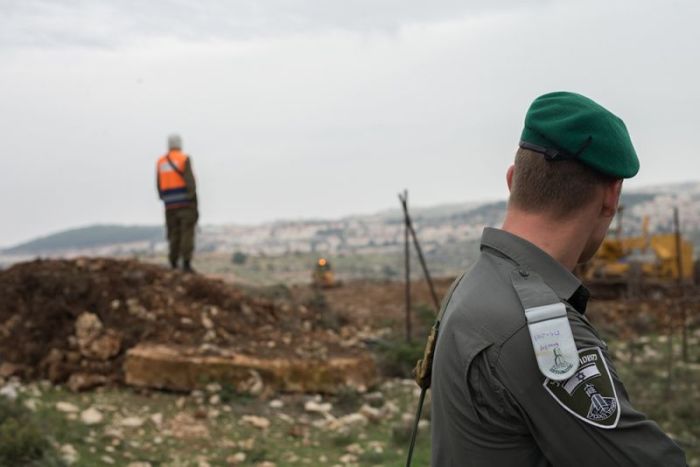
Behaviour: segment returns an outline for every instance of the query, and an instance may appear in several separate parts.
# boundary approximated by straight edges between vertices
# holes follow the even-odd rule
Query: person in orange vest
[[[199,216],[195,180],[190,157],[182,152],[182,141],[180,135],[175,134],[168,136],[168,153],[159,158],[157,164],[157,187],[160,199],[164,202],[167,233],[169,244],[169,260],[173,269],[177,269],[179,259],[183,258],[183,271],[190,273],[194,272],[191,264],[194,247],[195,227]]]

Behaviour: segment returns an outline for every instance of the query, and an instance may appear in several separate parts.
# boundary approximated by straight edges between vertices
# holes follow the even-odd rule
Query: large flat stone
[[[322,361],[309,361],[296,358],[259,358],[233,353],[213,356],[203,355],[195,348],[147,344],[141,344],[128,351],[124,365],[125,381],[128,385],[180,391],[187,391],[203,387],[212,382],[226,383],[238,388],[248,388],[252,376],[261,380],[266,390],[289,392],[318,393],[334,393],[344,387],[369,388],[377,384],[379,376],[372,356],[366,355],[347,357],[330,357]]]

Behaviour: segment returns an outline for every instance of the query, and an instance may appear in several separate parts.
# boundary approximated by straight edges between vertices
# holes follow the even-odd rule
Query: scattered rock
[[[144,420],[141,418],[134,416],[130,416],[132,417],[127,417],[119,421],[119,425],[123,427],[132,428],[136,428],[140,427],[144,424]]]
[[[210,330],[214,328],[214,324],[212,320],[205,314],[202,314],[201,318],[201,322],[204,328]]]
[[[246,454],[242,452],[238,452],[238,453],[228,456],[226,459],[227,464],[232,465],[238,465],[243,463],[246,459]]]
[[[100,423],[103,421],[104,417],[102,413],[93,407],[90,407],[81,413],[81,420],[84,424],[89,425],[95,425]]]
[[[259,372],[250,368],[249,373],[250,377],[246,380],[240,384],[238,386],[239,391],[250,395],[256,397],[261,395],[264,389],[264,384]]]
[[[360,455],[364,453],[365,452],[363,448],[357,443],[353,443],[345,447],[346,452],[350,453],[351,454]]]
[[[368,421],[367,417],[360,413],[352,413],[336,419],[328,421],[326,426],[330,429],[336,431],[345,428],[351,429],[356,428],[363,427],[367,425]]]
[[[24,401],[23,404],[27,409],[35,413],[38,407],[39,403],[40,402],[36,399],[32,398]]]
[[[62,459],[66,464],[71,465],[77,462],[79,458],[79,455],[77,451],[71,444],[66,444],[61,446],[60,450],[60,455]]]
[[[347,454],[342,456],[338,459],[344,464],[352,464],[357,463],[358,457],[353,454]]]
[[[256,440],[254,437],[253,437],[238,441],[239,442],[237,444],[239,448],[243,450],[250,451],[254,449]]]
[[[97,315],[89,312],[83,312],[77,319],[75,323],[75,334],[78,341],[78,345],[82,349],[87,346],[102,333],[103,326],[101,321]]]
[[[389,418],[399,413],[400,411],[399,407],[398,406],[395,402],[391,401],[387,401],[384,405],[381,410],[382,412],[382,416],[385,418]]]
[[[155,413],[150,416],[150,419],[154,425],[158,428],[162,427],[163,419],[163,415],[160,413]]]
[[[66,413],[76,413],[80,411],[79,407],[71,403],[60,401],[61,402],[57,402],[55,406],[58,411]]]
[[[304,407],[307,412],[314,412],[318,413],[325,414],[329,413],[332,409],[332,404],[328,403],[320,403],[314,400],[310,400],[305,403]]]
[[[39,364],[41,371],[46,374],[50,381],[54,383],[64,382],[69,375],[69,370],[66,364],[66,358],[69,352],[64,352],[56,348],[52,348],[49,352]]]
[[[101,460],[106,464],[111,464],[109,465],[115,464],[115,460],[112,457],[105,455],[101,457]]]
[[[104,361],[114,357],[119,354],[121,348],[122,338],[121,334],[115,331],[110,329],[103,334],[92,341],[84,347],[81,346],[81,354],[88,358],[96,360]]]
[[[242,417],[242,421],[249,424],[254,427],[263,430],[269,428],[271,422],[266,418],[262,417],[253,415],[245,415]]]
[[[16,387],[12,384],[8,384],[1,388],[0,390],[0,396],[4,397],[12,401],[16,400],[18,395],[18,392]]]
[[[380,421],[382,418],[382,414],[381,410],[365,404],[360,408],[359,412],[363,415],[370,421],[375,423]]]
[[[72,373],[70,376],[66,384],[69,389],[74,392],[86,391],[106,384],[108,380],[106,376],[97,374],[81,373]]]
[[[270,409],[271,408],[276,409],[280,409],[284,407],[284,402],[278,399],[275,399],[269,402]]]
[[[9,378],[13,376],[21,376],[24,370],[24,366],[8,362],[2,362],[0,365],[0,378],[5,378],[3,379]]]
[[[209,430],[205,424],[196,420],[190,415],[184,412],[180,412],[168,421],[165,428],[171,433],[173,437],[180,439],[191,439],[204,438],[209,436]]]

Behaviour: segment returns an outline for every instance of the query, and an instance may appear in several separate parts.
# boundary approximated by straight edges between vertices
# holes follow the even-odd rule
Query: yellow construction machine
[[[315,287],[324,288],[331,288],[337,286],[333,271],[330,264],[326,258],[319,258],[314,269],[312,276],[312,282]]]
[[[666,294],[672,289],[680,284],[690,285],[694,283],[695,269],[692,243],[673,233],[649,234],[649,218],[644,217],[641,236],[622,237],[620,227],[616,235],[608,236],[594,256],[579,272],[582,278],[594,295],[602,298],[637,297],[662,294]]]

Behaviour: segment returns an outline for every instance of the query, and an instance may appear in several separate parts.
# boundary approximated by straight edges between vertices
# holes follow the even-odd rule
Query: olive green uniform
[[[589,293],[577,278],[546,253],[525,240],[501,230],[488,228],[483,233],[480,256],[472,269],[461,278],[444,302],[444,315],[436,349],[432,375],[432,463],[433,467],[566,466],[686,466],[684,453],[656,424],[634,408],[608,354],[607,346],[584,315]],[[549,381],[539,369],[524,311],[528,300],[558,301],[564,304],[575,343],[583,364],[575,376],[564,382]],[[608,393],[602,399],[596,391]],[[596,365],[585,363],[598,358]],[[596,407],[595,400],[605,401]]]
[[[167,234],[169,245],[169,258],[171,263],[176,263],[180,257],[186,262],[191,261],[194,249],[195,241],[195,230],[198,217],[197,205],[194,206],[166,209],[165,215],[166,219]]]
[[[196,183],[193,172],[190,157],[188,157],[183,173],[183,177],[186,183],[188,197],[190,201],[186,204],[188,205],[165,209],[167,236],[169,244],[169,259],[172,264],[176,264],[180,257],[188,264],[192,259],[195,243],[195,236],[196,224],[199,218],[196,188]],[[160,185],[157,173],[156,186],[158,190]]]

